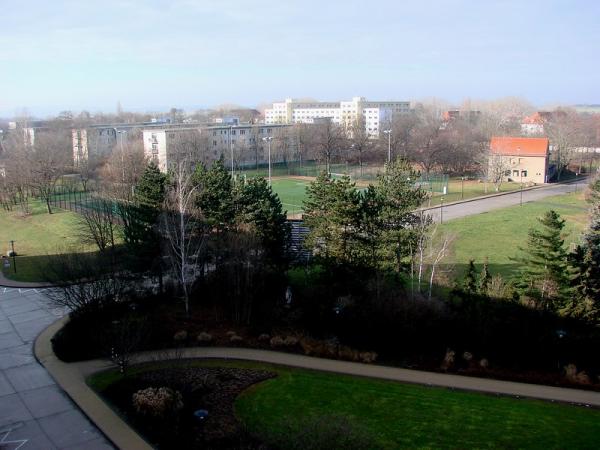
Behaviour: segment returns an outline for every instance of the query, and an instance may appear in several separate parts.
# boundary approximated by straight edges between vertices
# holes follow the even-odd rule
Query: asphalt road
[[[521,203],[521,192],[517,191],[502,195],[483,198],[466,202],[444,205],[443,208],[439,206],[427,210],[435,222],[440,222],[440,218],[445,222],[450,220],[486,212],[496,209],[517,205]],[[528,190],[522,191],[522,199],[523,203],[539,200],[548,197],[573,192],[584,188],[586,182],[580,182],[576,184],[560,184]]]

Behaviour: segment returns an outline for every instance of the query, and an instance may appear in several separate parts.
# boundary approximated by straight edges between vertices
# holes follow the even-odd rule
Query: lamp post
[[[115,137],[116,139],[119,134],[120,136],[120,154],[122,173],[122,182],[124,185],[125,181],[125,175],[124,160],[123,139],[123,135],[127,133],[127,131],[125,130],[119,130],[115,127],[114,126],[115,133]]]
[[[443,208],[444,198],[442,195],[441,199],[440,208],[440,224],[444,223],[443,222]]]
[[[464,176],[462,176],[461,179],[461,200],[465,199],[464,198]]]
[[[520,206],[522,206],[523,202],[523,191],[522,174],[522,170],[518,169],[520,170]]]
[[[14,240],[12,240],[10,241],[11,247],[11,251],[10,256],[12,256],[13,262],[13,269],[15,274],[17,273],[16,264],[16,253],[14,249]]]
[[[273,138],[274,137],[270,136],[268,137],[263,137],[262,140],[267,142],[268,144],[268,181],[270,187],[271,185],[271,142]]]
[[[232,125],[230,125],[229,130],[229,145],[230,149],[231,169],[231,175],[233,178],[234,174],[234,157],[233,152],[232,133]]]
[[[388,163],[391,162],[391,129],[387,129],[389,130],[384,130],[383,132],[388,135]]]

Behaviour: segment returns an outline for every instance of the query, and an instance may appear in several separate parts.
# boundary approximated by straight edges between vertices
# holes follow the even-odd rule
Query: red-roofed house
[[[547,181],[548,168],[549,140],[545,138],[501,137],[492,137],[490,144],[490,172],[495,171],[505,179],[520,182],[541,184]]]

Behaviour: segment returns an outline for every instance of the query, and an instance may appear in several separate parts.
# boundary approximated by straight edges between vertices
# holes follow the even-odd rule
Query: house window
[[[504,173],[505,176],[509,176],[511,175],[511,171],[510,170],[506,170]]]
[[[522,170],[521,172],[521,176],[523,177],[527,177],[527,170]]]
[[[213,140],[213,146],[217,146],[217,141],[215,140]]]
[[[236,134],[236,130],[231,130],[231,134],[234,135]]]
[[[513,170],[513,175],[514,177],[518,177],[519,175],[519,171],[517,170]]]

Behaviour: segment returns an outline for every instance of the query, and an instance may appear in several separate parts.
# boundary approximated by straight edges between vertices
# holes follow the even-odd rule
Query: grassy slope
[[[517,399],[386,381],[295,369],[285,367],[238,361],[196,360],[190,364],[200,366],[229,366],[272,370],[278,372],[278,377],[255,386],[243,393],[236,401],[236,413],[252,432],[265,435],[277,432],[282,422],[293,423],[302,418],[330,416],[342,416],[354,422],[373,437],[373,448],[432,448],[448,447],[471,448],[595,448],[600,436],[600,410],[532,400]],[[100,393],[120,377],[115,370],[93,375],[87,382]],[[132,368],[129,374],[165,366],[170,362]]]
[[[4,272],[7,277],[21,281],[40,281],[39,272],[43,264],[47,262],[49,255],[55,254],[66,247],[77,244],[77,214],[59,209],[53,209],[53,214],[48,214],[44,205],[38,201],[32,201],[32,215],[21,218],[17,209],[10,212],[0,211],[0,249],[4,255],[8,247],[8,240],[15,240],[15,249],[18,255],[17,260],[17,274],[13,274],[13,268]]]
[[[537,217],[541,216],[550,209],[556,210],[567,222],[564,231],[564,237],[567,245],[573,242],[578,242],[581,231],[585,228],[587,220],[587,208],[581,191],[574,193],[550,197],[534,202],[526,203],[522,206],[514,206],[496,210],[486,213],[454,220],[443,224],[441,230],[458,234],[453,246],[453,253],[444,262],[455,266],[456,273],[462,273],[469,260],[473,258],[479,266],[487,256],[492,273],[499,273],[505,276],[515,275],[517,269],[516,264],[509,259],[520,255],[519,247],[525,247],[529,228],[538,226]]]

